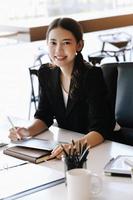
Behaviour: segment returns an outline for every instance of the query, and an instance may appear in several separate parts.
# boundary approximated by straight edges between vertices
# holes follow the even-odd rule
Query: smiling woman
[[[84,45],[83,40],[83,33],[80,24],[75,20],[71,18],[57,18],[51,22],[46,34],[47,38],[48,52],[51,62],[52,63],[43,64],[40,68],[38,74],[40,86],[40,98],[38,108],[34,116],[35,118],[34,122],[27,128],[19,127],[15,130],[11,128],[9,137],[13,140],[23,139],[25,134],[29,136],[34,136],[46,130],[53,124],[55,119],[56,119],[58,127],[84,134],[78,141],[75,141],[75,145],[80,142],[82,146],[86,142],[88,146],[92,147],[101,143],[107,138],[109,138],[114,128],[115,122],[114,116],[111,113],[110,105],[107,99],[107,92],[101,68],[91,66],[87,61],[85,61],[82,55],[82,49]],[[51,158],[55,157],[60,158],[63,153],[60,145],[52,151]],[[65,144],[64,146],[67,152],[72,144]],[[64,96],[64,91],[66,92]]]

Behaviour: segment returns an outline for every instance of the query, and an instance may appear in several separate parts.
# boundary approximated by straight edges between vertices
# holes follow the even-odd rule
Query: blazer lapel
[[[68,101],[66,111],[66,115],[67,117],[70,113],[75,104],[75,101],[73,99],[72,101],[70,97],[68,97]]]
[[[79,99],[77,95],[77,97],[75,96],[72,100],[70,96],[68,96],[68,101],[66,111],[66,115],[68,116],[72,110]]]
[[[53,73],[53,76],[51,82],[52,80],[52,85],[53,91],[55,102],[55,110],[57,110],[57,108],[60,112],[60,116],[62,116],[62,118],[63,118],[69,115],[72,110],[79,99],[80,98],[76,95],[75,96],[72,100],[70,96],[68,96],[68,100],[67,107],[65,107],[64,100],[61,87],[60,84],[60,71],[59,67],[57,71],[56,69]],[[75,92],[78,93],[78,91]],[[77,98],[75,97],[77,96]],[[70,86],[71,88],[71,85]]]
[[[59,109],[58,110],[60,111],[60,115],[65,116],[66,112],[66,110],[65,106],[62,92],[60,84],[60,70],[56,70],[58,71],[54,72],[54,75],[52,79],[53,85],[53,91],[55,102],[55,110]]]

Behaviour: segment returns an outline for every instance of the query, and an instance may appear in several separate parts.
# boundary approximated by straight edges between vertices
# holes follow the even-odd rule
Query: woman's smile
[[[54,56],[54,58],[58,61],[63,61],[68,57],[66,56]]]

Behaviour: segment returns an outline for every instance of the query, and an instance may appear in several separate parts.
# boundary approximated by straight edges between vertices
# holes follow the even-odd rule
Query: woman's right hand
[[[12,140],[10,141],[14,141],[21,140],[25,139],[25,138],[30,136],[30,134],[27,128],[21,127],[14,127],[16,128],[12,128],[8,131],[10,132],[8,137]]]

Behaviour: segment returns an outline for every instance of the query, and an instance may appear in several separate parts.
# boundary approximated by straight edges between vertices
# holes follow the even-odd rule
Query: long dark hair
[[[55,28],[60,27],[71,32],[75,38],[78,44],[81,41],[83,41],[83,31],[81,25],[75,20],[71,18],[58,18],[53,21],[52,22],[49,26],[46,35],[46,36],[47,41],[49,36],[50,31],[54,29]],[[80,76],[82,72],[82,69],[84,65],[84,60],[82,55],[80,50],[80,52],[77,52],[77,54],[75,60],[74,66],[72,74],[72,78],[71,79],[72,83],[70,91],[70,96],[72,97],[76,96],[73,94],[76,94],[76,88],[77,90],[80,86]]]

